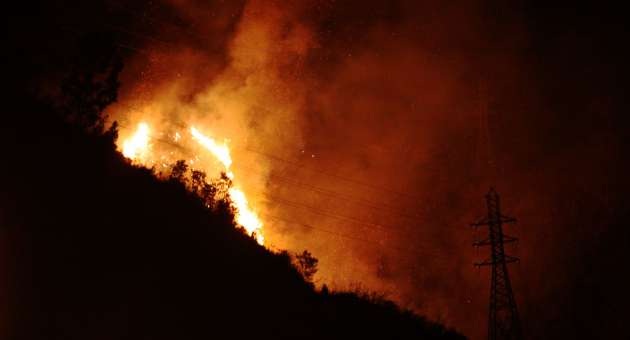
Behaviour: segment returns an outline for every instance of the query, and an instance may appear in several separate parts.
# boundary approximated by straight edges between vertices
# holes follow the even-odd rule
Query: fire
[[[212,139],[205,136],[198,131],[195,127],[191,127],[190,131],[194,139],[211,152],[225,167],[228,172],[232,162],[229,149],[226,144],[219,145]]]
[[[236,217],[236,222],[245,228],[249,234],[254,236],[259,244],[264,244],[264,239],[261,229],[263,225],[256,213],[249,208],[249,205],[245,195],[241,190],[234,188],[230,188],[228,192],[238,211]]]
[[[122,151],[123,155],[128,158],[135,160],[142,159],[147,156],[148,149],[149,145],[149,128],[147,124],[141,121],[138,126],[136,133],[131,137],[124,141]]]
[[[259,244],[264,245],[264,238],[262,232],[263,224],[256,212],[251,208],[249,203],[243,190],[238,187],[234,174],[230,169],[233,163],[228,145],[225,143],[219,143],[203,134],[196,127],[191,127],[190,132],[191,138],[208,151],[221,163],[228,178],[232,180],[234,186],[227,191],[235,209],[235,217],[236,223],[243,227],[249,235],[253,236]],[[165,166],[164,162],[167,158],[171,158],[172,152],[169,154],[158,154],[159,150],[150,150],[150,129],[147,123],[142,122],[138,124],[136,132],[122,143],[122,153],[126,157],[145,166],[151,166],[157,164]],[[173,139],[178,145],[183,143],[183,136],[177,131]],[[193,164],[194,160],[190,160],[189,163]],[[199,156],[192,157],[198,160]],[[205,170],[214,170],[212,169],[202,169]]]
[[[244,228],[251,235],[255,236],[259,244],[264,244],[264,238],[262,235],[262,223],[256,213],[250,208],[244,192],[237,188],[230,188],[228,192],[236,209],[236,222]],[[232,163],[229,149],[227,144],[219,145],[211,138],[207,137],[199,132],[195,127],[190,127],[191,134],[196,141],[208,150],[224,165],[227,176],[234,181],[234,174],[229,170]]]

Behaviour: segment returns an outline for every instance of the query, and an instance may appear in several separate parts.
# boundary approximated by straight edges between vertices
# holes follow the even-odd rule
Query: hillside
[[[13,12],[6,26],[23,28],[18,34],[9,34],[9,45],[13,52],[7,56],[10,65],[5,82],[11,86],[5,93],[0,138],[2,154],[0,193],[0,302],[0,338],[5,339],[233,339],[331,339],[384,338],[458,339],[462,336],[435,323],[398,308],[392,303],[370,295],[345,292],[318,293],[294,268],[288,255],[271,253],[234,227],[233,217],[228,209],[210,211],[179,182],[158,180],[149,170],[135,167],[114,150],[114,135],[87,134],[83,128],[66,123],[50,95],[57,92],[73,68],[78,78],[98,65],[95,61],[111,52],[110,46],[99,40],[87,50],[77,47],[77,38],[59,34],[59,23],[78,21],[89,23],[100,15],[100,11],[73,6],[50,9],[43,5],[35,11],[25,4],[23,10]],[[85,107],[86,101],[79,98],[69,108]],[[78,87],[72,90],[92,95],[92,88]]]
[[[157,180],[149,170],[132,166],[113,148],[113,137],[90,135],[61,121],[47,105],[15,90],[11,107],[14,121],[2,127],[3,162],[1,207],[3,271],[9,279],[3,295],[8,302],[4,318],[9,338],[22,339],[149,339],[237,338],[302,339],[396,338],[459,339],[459,335],[380,299],[341,292],[317,293],[292,266],[288,255],[271,253],[234,227],[231,213],[224,208],[211,212],[179,183]]]

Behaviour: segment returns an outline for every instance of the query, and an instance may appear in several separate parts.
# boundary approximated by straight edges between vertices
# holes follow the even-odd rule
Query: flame
[[[234,188],[230,188],[228,192],[237,209],[236,220],[237,223],[245,228],[250,235],[254,236],[259,244],[264,245],[264,238],[262,234],[262,227],[263,225],[256,213],[249,208],[249,205],[245,195],[241,190]]]
[[[128,158],[133,160],[137,160],[139,158],[143,158],[147,156],[149,145],[149,134],[150,132],[148,124],[142,122],[138,124],[138,127],[134,135],[128,139],[124,141],[122,151],[123,155]]]
[[[212,139],[205,136],[198,131],[195,127],[191,127],[190,131],[194,139],[211,152],[225,167],[227,172],[232,164],[232,162],[229,149],[226,144],[219,145]]]
[[[230,168],[233,163],[228,145],[225,142],[221,144],[203,134],[196,127],[190,127],[191,138],[207,150],[220,162],[223,167],[227,177],[232,180],[234,186],[227,190],[235,210],[235,217],[236,223],[243,227],[249,235],[253,236],[260,245],[264,245],[264,238],[262,232],[263,224],[255,211],[251,208],[244,192],[235,181],[235,176]],[[165,152],[162,150],[150,150],[150,129],[148,124],[144,122],[140,122],[135,133],[122,142],[122,153],[126,157],[145,166],[150,166],[158,164],[165,168],[169,160],[172,161],[173,152]],[[181,134],[177,131],[173,138],[174,142],[178,144],[183,143]],[[194,156],[188,163],[196,165],[195,160],[199,160],[199,156]],[[157,154],[161,151],[163,154]]]
[[[236,222],[244,228],[251,235],[255,237],[258,243],[262,245],[264,242],[264,238],[262,234],[262,223],[256,213],[251,209],[243,191],[234,187],[227,190],[236,209]],[[229,170],[232,163],[229,149],[227,144],[220,145],[216,143],[214,139],[207,137],[198,131],[195,127],[190,127],[191,134],[196,141],[208,150],[224,165],[226,174],[230,179],[234,181],[234,174]]]

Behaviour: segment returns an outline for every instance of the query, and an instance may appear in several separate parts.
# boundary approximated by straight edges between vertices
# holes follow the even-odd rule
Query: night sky
[[[484,236],[484,229],[474,230],[467,226],[485,214],[484,195],[492,185],[502,196],[504,213],[519,220],[505,231],[521,240],[506,251],[522,260],[509,268],[526,339],[627,337],[628,272],[628,193],[627,42],[625,12],[611,4],[548,4],[536,1],[459,1],[207,1],[171,0],[126,2],[113,0],[89,4],[46,4],[35,10],[24,8],[6,21],[15,53],[26,71],[14,71],[18,83],[43,96],[54,96],[64,70],[56,67],[73,48],[73,37],[96,27],[115,32],[124,63],[118,101],[105,112],[121,124],[121,138],[140,119],[134,108],[151,107],[150,119],[166,129],[192,118],[234,142],[234,169],[252,189],[254,203],[262,213],[268,244],[293,251],[308,249],[321,261],[316,283],[341,289],[359,286],[386,294],[398,304],[456,329],[472,339],[484,339],[486,332],[490,270],[472,265],[488,256],[488,249],[474,249],[471,242]]]

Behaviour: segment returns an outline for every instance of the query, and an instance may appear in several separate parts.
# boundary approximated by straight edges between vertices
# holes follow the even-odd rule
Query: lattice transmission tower
[[[504,223],[516,222],[515,218],[505,216],[501,213],[500,200],[498,193],[492,188],[485,196],[487,205],[487,217],[476,223],[470,225],[474,227],[488,226],[489,232],[488,238],[476,241],[472,244],[476,247],[483,246],[490,246],[491,250],[490,258],[475,264],[475,266],[492,266],[488,329],[488,340],[522,340],[522,331],[519,317],[508,272],[507,263],[519,262],[519,259],[505,254],[504,244],[517,241],[517,238],[505,235],[502,229]]]

